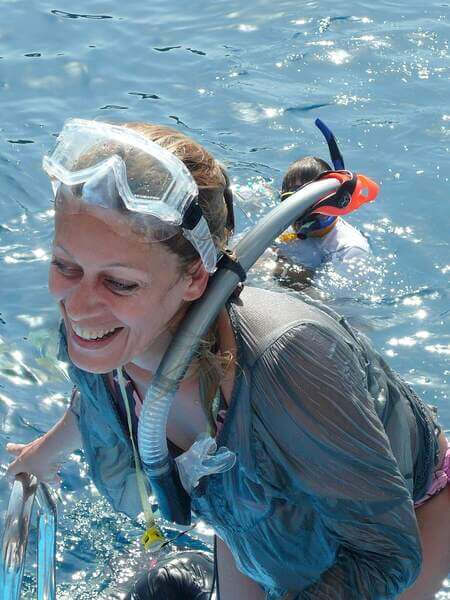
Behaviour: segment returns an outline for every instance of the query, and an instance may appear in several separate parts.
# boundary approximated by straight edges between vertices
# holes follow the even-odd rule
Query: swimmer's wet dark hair
[[[333,170],[327,162],[320,158],[312,156],[307,156],[293,162],[288,168],[284,176],[282,184],[281,194],[298,190],[301,186],[313,180],[325,171]]]

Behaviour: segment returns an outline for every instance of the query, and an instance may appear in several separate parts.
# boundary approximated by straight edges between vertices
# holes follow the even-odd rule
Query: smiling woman
[[[87,213],[74,214],[66,211],[58,212],[56,222],[56,232],[53,258],[49,282],[50,290],[59,303],[66,328],[69,351],[72,360],[78,367],[94,372],[105,373],[140,356],[142,361],[155,362],[151,349],[156,339],[164,333],[167,324],[175,315],[185,301],[192,299],[194,284],[199,283],[190,276],[180,274],[176,256],[159,244],[148,244],[119,225],[114,226]],[[116,259],[111,262],[112,254]]]
[[[366,339],[326,306],[295,297],[249,287],[225,306],[177,391],[168,417],[167,440],[172,457],[182,455],[205,430],[237,457],[224,471],[205,477],[190,490],[193,512],[216,529],[220,600],[296,598],[322,600],[393,598],[410,587],[404,598],[423,598],[437,590],[450,565],[448,545],[450,522],[444,518],[439,536],[433,535],[439,524],[437,511],[448,510],[450,498],[447,491],[429,500],[446,486],[450,464],[446,441],[432,411],[396,373],[392,372]],[[8,472],[33,472],[44,480],[53,479],[62,454],[82,444],[94,483],[117,510],[135,517],[142,509],[139,491],[140,459],[130,442],[136,439],[141,406],[154,374],[190,303],[202,297],[232,228],[232,197],[224,168],[201,145],[169,128],[139,124],[120,126],[74,119],[64,127],[53,154],[43,160],[55,193],[55,236],[49,286],[61,310],[60,358],[67,362],[75,390],[64,418],[49,432],[28,446],[11,445],[8,450],[17,455]],[[430,530],[439,546],[429,546]]]

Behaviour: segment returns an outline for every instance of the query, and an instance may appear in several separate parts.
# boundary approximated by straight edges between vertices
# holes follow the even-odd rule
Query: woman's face
[[[158,337],[167,330],[167,325],[183,304],[183,300],[192,300],[201,295],[207,280],[196,280],[196,276],[180,275],[176,256],[159,243],[145,243],[137,235],[122,229],[87,212],[73,213],[60,209],[56,214],[54,247],[49,279],[50,291],[58,302],[66,326],[69,355],[74,364],[86,371],[97,373],[106,373],[150,352]]]

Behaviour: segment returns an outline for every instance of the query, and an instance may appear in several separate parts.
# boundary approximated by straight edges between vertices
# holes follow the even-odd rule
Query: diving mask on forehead
[[[51,155],[43,157],[43,167],[51,179],[55,199],[64,186],[68,186],[81,202],[86,204],[111,209],[125,209],[136,216],[145,227],[146,238],[155,242],[166,240],[181,232],[197,251],[201,258],[206,270],[210,273],[214,272],[217,260],[217,254],[207,222],[198,203],[199,188],[191,174],[182,161],[166,149],[128,127],[88,120],[72,119],[67,121],[58,137],[56,145]]]

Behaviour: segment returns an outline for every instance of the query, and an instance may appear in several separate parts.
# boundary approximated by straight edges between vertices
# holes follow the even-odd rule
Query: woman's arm
[[[217,556],[218,572],[220,596],[219,600],[264,600],[265,595],[260,586],[237,569],[233,556],[224,542],[218,536],[216,548]]]
[[[13,477],[20,473],[33,473],[41,482],[56,483],[60,480],[57,475],[59,464],[75,450],[81,447],[82,443],[77,421],[77,417],[72,408],[77,391],[73,391],[71,405],[60,420],[44,435],[28,444],[20,444],[10,443],[6,445],[6,450],[17,457],[8,467],[7,475]]]

